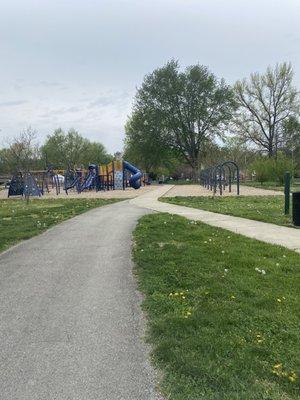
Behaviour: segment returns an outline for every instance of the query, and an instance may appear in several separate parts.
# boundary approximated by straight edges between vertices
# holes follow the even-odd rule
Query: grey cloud
[[[89,109],[100,107],[115,106],[119,106],[128,103],[128,100],[130,97],[129,93],[125,91],[123,92],[116,92],[110,91],[108,94],[102,95],[97,98],[89,103],[87,107]]]
[[[115,99],[107,97],[101,97],[103,98],[99,98],[96,100],[91,102],[87,107],[87,108],[102,107],[108,106],[113,104]]]
[[[38,85],[39,84],[40,86],[49,87],[47,88],[51,87],[55,88],[66,89],[66,86],[63,84],[59,82],[53,81],[39,81]]]
[[[74,106],[68,108],[64,108],[54,109],[48,112],[46,112],[40,115],[40,118],[46,118],[46,119],[52,116],[62,115],[70,113],[76,113],[81,111],[82,110],[78,107]]]
[[[26,100],[15,100],[17,101],[12,101],[2,102],[0,103],[0,107],[10,107],[17,106],[28,103],[28,101]]]

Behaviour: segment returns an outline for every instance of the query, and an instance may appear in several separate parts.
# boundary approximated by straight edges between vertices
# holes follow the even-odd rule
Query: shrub
[[[272,159],[273,163],[274,172],[275,180],[281,184],[285,183],[284,182],[284,177],[286,171],[290,172],[292,177],[293,177],[295,170],[292,159],[288,157],[281,153],[279,153],[276,159]]]
[[[264,182],[271,181],[274,179],[273,160],[268,158],[264,158],[263,157],[256,159],[251,165],[251,171],[254,175],[256,181],[260,182],[261,184]]]
[[[292,177],[294,173],[294,168],[293,161],[282,153],[278,153],[277,157],[273,158],[261,157],[256,159],[251,165],[251,170],[255,175],[255,180],[261,183],[269,181],[275,181],[282,185],[284,181],[284,175],[286,171],[290,171]]]

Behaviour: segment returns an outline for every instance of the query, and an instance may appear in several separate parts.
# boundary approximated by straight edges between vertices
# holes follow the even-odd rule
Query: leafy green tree
[[[146,113],[136,109],[125,125],[125,145],[124,158],[134,163],[144,170],[144,171],[156,173],[162,169],[170,170],[174,169],[177,163],[178,155],[169,147],[168,147],[160,133],[160,127],[155,117],[150,112]]]
[[[196,172],[199,165],[201,150],[207,142],[218,135],[222,135],[231,117],[235,105],[233,93],[223,80],[219,81],[206,67],[199,65],[190,66],[183,71],[179,70],[178,62],[172,60],[163,67],[146,76],[142,85],[136,95],[133,113],[138,113],[142,121],[141,126],[154,123],[153,130],[146,128],[139,131],[151,138],[159,136],[159,143],[179,154]],[[160,147],[156,147],[156,151],[160,151]]]
[[[91,142],[87,139],[83,137],[75,130],[71,129],[66,133],[61,129],[56,129],[53,134],[48,136],[46,142],[41,149],[44,161],[46,165],[52,164],[57,168],[64,168],[68,166],[73,167],[84,165],[91,163],[107,163],[111,158],[106,151],[104,147],[101,143]]]
[[[7,153],[8,149],[6,148],[2,148],[4,149],[0,149],[0,174],[8,173],[9,171],[9,170],[8,166],[6,162],[7,158]]]
[[[86,149],[84,154],[82,154],[82,162],[85,166],[91,163],[101,164],[105,164],[109,162],[113,159],[112,155],[108,154],[103,144],[98,142],[89,142]]]
[[[277,158],[273,160],[273,168],[275,179],[279,184],[283,185],[285,172],[290,172],[292,177],[294,176],[295,168],[293,161],[290,157],[288,157],[281,152],[277,154]]]
[[[52,135],[48,135],[45,144],[41,147],[42,156],[45,162],[45,168],[48,164],[52,164],[58,167],[64,166],[66,161],[64,157],[65,153],[66,142],[65,133],[60,129],[56,129]]]
[[[300,122],[298,118],[294,117],[291,117],[285,121],[283,125],[284,135],[285,140],[283,144],[282,149],[292,160],[296,168],[300,169]]]
[[[275,65],[273,69],[270,66],[264,74],[256,73],[251,74],[249,81],[245,79],[236,83],[234,87],[236,100],[239,107],[235,117],[233,129],[242,138],[246,141],[256,145],[261,150],[267,153],[269,157],[275,156],[285,140],[284,135],[285,131],[282,127],[285,121],[299,113],[299,101],[298,92],[292,83],[293,77],[293,70],[291,64],[285,63]]]

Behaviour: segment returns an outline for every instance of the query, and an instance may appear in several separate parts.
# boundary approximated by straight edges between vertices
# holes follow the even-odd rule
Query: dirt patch
[[[63,189],[61,192],[58,196],[55,191],[50,191],[50,193],[45,193],[45,195],[40,197],[40,199],[59,198],[68,198],[72,199],[77,198],[97,198],[108,199],[119,198],[121,199],[134,198],[155,189],[157,186],[146,186],[136,190],[131,188],[127,188],[124,190],[117,190],[101,191],[97,192],[93,191],[86,191],[79,194],[75,191],[69,191],[68,196]],[[7,199],[8,191],[3,189],[0,193],[0,199]],[[10,199],[15,199],[19,197],[10,197]]]
[[[213,192],[199,185],[176,185],[166,193],[163,197],[173,197],[178,196],[182,197],[195,196],[212,196]],[[283,195],[283,193],[278,191],[262,189],[246,186],[241,185],[240,190],[240,195],[245,196],[273,196]],[[236,186],[233,186],[230,194],[227,187],[222,196],[231,196],[236,195]],[[219,193],[217,192],[216,196],[219,196]]]

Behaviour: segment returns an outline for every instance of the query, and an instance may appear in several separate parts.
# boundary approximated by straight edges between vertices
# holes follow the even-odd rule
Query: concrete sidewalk
[[[187,218],[193,220],[201,221],[210,225],[226,229],[239,234],[265,242],[286,247],[288,249],[300,252],[300,230],[252,220],[202,210],[160,202],[157,198],[164,196],[167,192],[173,188],[173,185],[164,185],[153,191],[144,194],[134,199],[130,200],[130,203],[140,207],[149,209],[155,211],[179,215]]]

